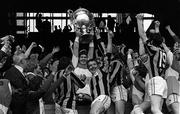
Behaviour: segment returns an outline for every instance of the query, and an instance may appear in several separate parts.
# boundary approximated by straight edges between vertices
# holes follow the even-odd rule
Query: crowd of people
[[[130,114],[180,114],[180,79],[179,75],[180,71],[180,40],[169,24],[165,28],[174,41],[174,47],[167,47],[165,37],[161,35],[160,26],[160,21],[154,21],[154,27],[151,29],[149,34],[146,34],[143,27],[143,14],[139,13],[133,18],[136,18],[139,37],[139,50],[135,50],[130,48],[124,44],[117,45],[113,44],[114,33],[112,29],[107,27],[107,43],[105,43],[101,35],[101,29],[97,27],[94,31],[90,33],[93,37],[93,39],[89,41],[86,48],[81,48],[81,30],[79,29],[75,30],[76,35],[74,41],[69,47],[72,53],[72,57],[62,56],[58,59],[54,54],[63,50],[57,46],[53,48],[51,52],[42,57],[37,51],[33,51],[38,45],[34,42],[32,42],[28,49],[26,45],[20,46],[18,44],[13,52],[12,48],[14,40],[14,36],[8,35],[1,38],[0,63],[0,114],[78,114],[77,105],[89,105],[89,114],[113,114],[109,109],[114,103],[114,114],[125,114],[126,106],[126,102],[131,102],[133,107]],[[164,104],[167,109],[164,113]]]

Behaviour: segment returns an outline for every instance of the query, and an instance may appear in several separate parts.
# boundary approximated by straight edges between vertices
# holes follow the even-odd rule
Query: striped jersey
[[[61,84],[58,91],[59,96],[58,101],[58,103],[61,107],[66,108],[75,109],[76,107],[76,96],[77,84],[75,83],[81,82],[79,78],[74,79],[73,80],[71,75],[68,75],[65,80]],[[64,70],[62,70],[59,75],[62,75],[64,72]]]
[[[90,85],[91,95],[93,100],[99,96],[100,95],[108,95],[109,97],[110,93],[110,88],[109,81],[109,77],[108,73],[103,71],[104,70],[99,69],[92,77],[90,81]]]
[[[122,76],[120,75],[122,75],[121,71],[122,71],[123,64],[118,60],[115,60],[111,61],[109,69],[110,81],[110,83],[111,87],[118,86],[116,85],[121,85],[123,83],[122,80]]]
[[[145,60],[142,60],[144,64],[147,68],[150,75],[150,78],[157,76],[160,76],[164,78],[166,68],[167,62],[167,56],[165,50],[163,48],[159,48],[153,49],[153,46],[148,43],[146,43],[145,46],[145,50],[147,53],[146,57],[145,55],[144,58],[142,56],[142,59],[146,58]]]

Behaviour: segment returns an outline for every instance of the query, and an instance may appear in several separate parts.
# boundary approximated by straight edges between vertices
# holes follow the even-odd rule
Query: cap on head
[[[86,49],[82,49],[79,53],[79,57],[81,55],[87,55],[88,54]]]

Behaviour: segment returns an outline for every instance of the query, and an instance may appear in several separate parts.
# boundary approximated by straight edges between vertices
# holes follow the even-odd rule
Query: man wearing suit
[[[28,89],[28,84],[23,73],[23,71],[26,66],[26,58],[24,54],[22,53],[20,54],[16,54],[13,56],[13,60],[14,64],[11,68],[6,71],[4,75],[4,78],[9,80],[11,84],[13,93],[12,98],[12,100],[10,106],[10,110],[11,110],[13,114],[25,114],[26,109],[25,105],[26,107],[26,97]]]

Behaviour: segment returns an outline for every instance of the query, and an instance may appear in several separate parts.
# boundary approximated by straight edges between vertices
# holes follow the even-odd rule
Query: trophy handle
[[[71,23],[73,23],[74,18],[74,14],[73,10],[69,9],[68,8],[67,12],[69,16]]]

